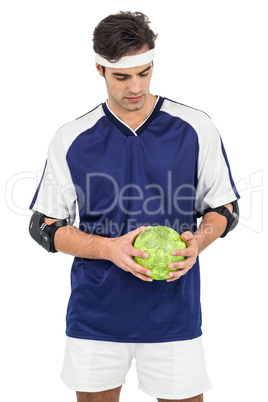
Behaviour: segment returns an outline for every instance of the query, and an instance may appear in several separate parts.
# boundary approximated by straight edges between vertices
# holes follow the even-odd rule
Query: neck
[[[137,129],[148,117],[151,113],[155,105],[156,99],[157,101],[157,97],[149,93],[143,106],[140,110],[132,111],[127,110],[123,108],[119,105],[114,103],[109,97],[107,103],[111,111],[122,121],[129,126],[133,130]]]

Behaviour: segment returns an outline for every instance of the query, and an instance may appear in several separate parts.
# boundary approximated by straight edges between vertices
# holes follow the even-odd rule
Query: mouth
[[[133,103],[141,101],[143,97],[143,95],[139,96],[133,97],[125,97],[126,100]]]

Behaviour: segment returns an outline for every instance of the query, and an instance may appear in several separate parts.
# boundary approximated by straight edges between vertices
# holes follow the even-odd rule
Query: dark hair
[[[100,22],[95,29],[93,35],[93,48],[95,52],[99,54],[110,62],[115,62],[128,53],[141,49],[144,45],[148,46],[149,50],[154,48],[157,35],[153,32],[149,26],[150,22],[147,16],[140,12],[121,12],[107,17]]]

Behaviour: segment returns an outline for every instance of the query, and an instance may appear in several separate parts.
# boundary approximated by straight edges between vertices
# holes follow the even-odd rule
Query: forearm
[[[103,259],[111,261],[118,267],[125,271],[130,272],[137,277],[145,281],[152,281],[152,278],[147,276],[152,274],[148,269],[143,267],[134,261],[133,257],[148,258],[148,255],[141,250],[134,248],[133,244],[137,236],[149,227],[142,226],[126,234],[116,238],[108,238],[84,233],[76,227],[71,225],[67,225],[58,229],[55,234],[54,240],[55,248],[58,251],[81,258],[94,259]],[[45,223],[49,225],[56,221],[55,219],[45,218]]]
[[[222,235],[226,227],[227,221],[225,217],[215,212],[210,212],[205,214],[199,226],[194,235],[197,241],[198,247],[198,255],[208,246],[218,238]],[[232,212],[232,205],[227,203],[226,207]]]
[[[55,233],[54,242],[56,250],[64,253],[78,257],[92,259],[109,259],[110,249],[111,243],[111,239],[105,237],[94,235],[88,234],[83,232],[76,227],[71,225],[67,225],[67,226],[59,228]],[[46,217],[45,221],[48,225],[56,221]]]

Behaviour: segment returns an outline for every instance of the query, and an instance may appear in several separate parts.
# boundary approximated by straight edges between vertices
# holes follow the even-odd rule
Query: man
[[[64,126],[57,132],[49,148],[47,162],[42,179],[30,207],[34,211],[30,225],[31,236],[48,251],[59,251],[75,256],[72,268],[72,289],[67,314],[67,340],[62,379],[67,386],[76,391],[78,402],[117,401],[132,359],[136,358],[140,389],[162,401],[202,401],[204,392],[211,387],[207,374],[202,344],[199,265],[198,254],[220,236],[224,236],[236,226],[238,217],[237,200],[239,196],[234,185],[225,151],[217,130],[209,117],[202,112],[150,93],[150,82],[153,71],[153,61],[156,36],[150,28],[148,18],[140,13],[120,13],[106,17],[95,29],[93,38],[97,71],[105,80],[109,99],[87,114]],[[134,240],[149,225],[171,226],[180,233],[187,246],[185,250],[174,250],[172,254],[184,256],[185,261],[169,264],[169,268],[181,269],[169,273],[170,278],[165,281],[156,281],[149,277],[151,271],[136,263],[133,257],[149,258],[147,254],[133,247]],[[79,229],[73,226],[77,207],[79,211]],[[197,229],[197,216],[203,218]]]

